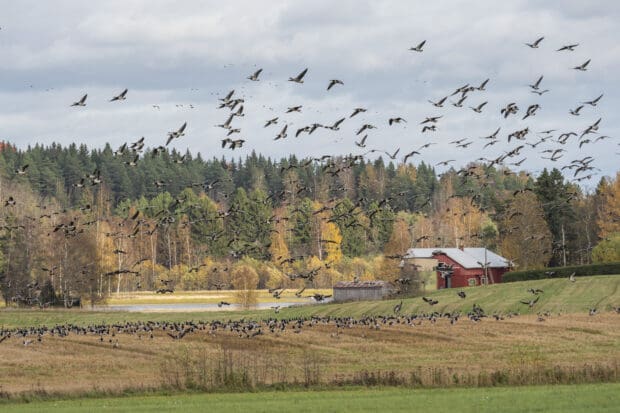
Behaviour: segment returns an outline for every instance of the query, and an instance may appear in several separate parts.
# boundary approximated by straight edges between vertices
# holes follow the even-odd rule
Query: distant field
[[[143,304],[170,304],[185,303],[189,304],[202,303],[208,303],[215,304],[221,301],[235,303],[234,291],[228,290],[215,291],[211,290],[205,290],[203,291],[182,291],[171,294],[158,294],[151,292],[138,292],[113,294],[107,299],[107,304],[112,305]],[[306,303],[312,300],[309,296],[316,293],[331,294],[331,289],[306,289],[303,293],[301,298],[295,296],[296,289],[287,289],[282,294],[280,301],[302,303]],[[266,290],[259,290],[258,297],[258,302],[271,302],[278,301]]]
[[[442,312],[459,310],[465,312],[470,311],[474,303],[482,307],[488,314],[514,312],[529,314],[545,311],[555,313],[587,313],[589,309],[595,307],[603,311],[610,311],[612,306],[620,306],[620,275],[583,277],[572,283],[564,279],[550,279],[509,283],[461,289],[468,295],[464,300],[456,295],[457,289],[443,290],[428,292],[427,296],[440,301],[436,306],[430,306],[419,297],[404,299],[401,313]],[[393,298],[393,300],[358,302],[339,304],[319,304],[283,309],[277,315],[271,310],[227,311],[223,313],[213,312],[147,313],[92,312],[87,310],[20,310],[8,309],[0,310],[0,325],[9,327],[64,323],[86,324],[104,322],[112,322],[158,320],[180,321],[192,319],[198,320],[254,318],[259,319],[270,317],[308,317],[314,315],[353,316],[392,314],[393,306],[401,301]],[[126,304],[148,302],[155,294],[141,293],[134,296],[125,296],[118,301]],[[162,300],[180,300],[176,302],[191,302],[206,292],[189,293],[165,296]],[[544,290],[537,304],[531,309],[519,301],[532,299],[533,295],[526,290],[530,288],[536,288]],[[269,295],[264,291],[260,293],[264,300]],[[282,300],[288,301],[290,294],[285,294]],[[212,303],[220,300],[211,298]],[[217,295],[225,292],[212,292]],[[325,293],[330,291],[318,290]]]
[[[130,389],[159,389],[173,382],[175,388],[192,387],[199,380],[208,380],[220,373],[217,369],[229,362],[228,370],[248,374],[253,383],[317,383],[331,385],[351,383],[415,384],[419,382],[427,386],[447,386],[544,383],[620,382],[620,315],[610,311],[612,305],[620,305],[619,276],[580,277],[574,284],[562,279],[532,281],[465,289],[467,297],[461,300],[453,289],[429,293],[440,303],[432,307],[417,297],[404,300],[401,314],[460,310],[467,313],[476,302],[489,314],[517,311],[522,314],[496,322],[491,316],[475,324],[464,316],[453,326],[445,317],[432,324],[428,319],[412,325],[402,320],[381,320],[378,330],[363,324],[337,329],[333,323],[307,326],[298,335],[290,328],[283,332],[269,332],[251,339],[229,331],[198,331],[180,340],[172,340],[165,331],[157,330],[152,340],[145,334],[119,334],[115,337],[71,334],[67,337],[44,335],[42,341],[23,346],[22,337],[11,337],[0,344],[0,390],[9,394],[42,392],[79,394]],[[336,304],[320,304],[284,309],[277,315],[271,310],[180,313],[95,312],[80,310],[0,310],[0,324],[3,328],[72,323],[80,325],[145,321],[252,320],[330,315],[335,316],[391,315],[398,300]],[[545,291],[532,310],[518,301],[532,297],[527,288],[539,288]],[[588,315],[588,308],[596,307],[602,312],[594,317]],[[541,323],[535,312],[549,311]],[[203,374],[194,366],[203,366]],[[119,344],[112,346],[112,338]]]
[[[448,413],[461,412],[467,413],[494,412],[510,413],[537,412],[578,413],[617,412],[620,405],[620,384],[610,384],[565,386],[511,387],[494,388],[417,390],[394,388],[359,388],[337,391],[311,391],[269,392],[234,394],[198,394],[68,400],[11,404],[0,404],[0,409],[7,413],[54,412],[92,412],[96,411],[117,412],[182,412],[186,413],[211,411],[222,412],[322,412],[418,412]]]

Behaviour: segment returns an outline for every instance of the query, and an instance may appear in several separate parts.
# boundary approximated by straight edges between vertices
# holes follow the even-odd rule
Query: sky
[[[144,136],[148,148],[165,144],[168,133],[187,121],[186,133],[169,145],[210,157],[244,157],[254,151],[270,157],[363,154],[370,159],[400,149],[394,162],[402,162],[405,154],[418,150],[407,162],[433,164],[440,173],[450,166],[458,169],[479,158],[494,159],[522,144],[524,148],[506,163],[524,160],[518,168],[537,174],[544,168],[562,167],[587,156],[593,157],[591,177],[579,182],[585,189],[593,189],[601,176],[615,176],[620,162],[620,120],[618,116],[620,68],[620,3],[613,1],[375,1],[182,1],[20,1],[0,0],[0,56],[0,138],[22,148],[39,143],[83,144],[102,148],[107,141],[115,148]],[[226,121],[231,111],[217,108],[220,99],[233,89],[235,98],[244,98],[244,116],[233,119],[232,126],[242,130],[229,137],[246,140],[242,148],[233,150],[220,147],[227,130],[215,126]],[[429,104],[451,94],[462,85],[477,86],[488,77],[487,90],[470,92],[461,109],[452,105],[459,95],[448,97],[442,109]],[[587,143],[572,135],[563,146],[555,141],[561,133],[580,133],[601,117],[598,133],[586,136]],[[295,137],[295,130],[314,122],[329,125],[344,117],[340,130],[322,129]],[[436,131],[422,132],[422,120],[440,115]],[[364,123],[377,127],[368,131],[365,149],[354,145],[366,133],[355,134]],[[520,112],[505,119],[499,110],[514,101]],[[525,140],[507,142],[509,133],[529,127]],[[596,107],[585,105],[576,117],[568,111],[603,94]],[[499,128],[498,142],[484,149],[485,137]],[[535,146],[541,131],[554,129],[553,137]],[[308,67],[303,85],[287,81]],[[528,105],[540,105],[534,116],[522,120]],[[109,102],[112,97],[129,88],[125,102]],[[287,138],[273,141],[284,125],[289,124]],[[541,76],[541,97],[529,87]],[[259,68],[264,69],[256,83],[246,78]],[[463,149],[450,142],[462,139],[474,142]],[[69,107],[87,93],[86,107]],[[547,159],[556,148],[564,150],[558,160]],[[557,51],[561,46],[579,43],[574,51]],[[326,90],[330,79],[338,79],[345,83]],[[301,113],[285,113],[288,107],[302,105]],[[263,127],[268,119],[279,117],[277,126]],[[524,45],[544,36],[537,49]],[[586,72],[572,69],[590,59]],[[426,39],[422,52],[408,50]],[[388,119],[398,117],[407,121],[389,126]],[[488,101],[479,114],[469,108]],[[368,110],[349,119],[357,106]]]

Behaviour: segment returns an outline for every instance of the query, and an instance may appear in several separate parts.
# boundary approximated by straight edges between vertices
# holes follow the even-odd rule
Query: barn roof
[[[335,284],[333,288],[382,288],[389,285],[389,283],[384,281],[378,280],[372,281],[340,281]]]
[[[434,254],[442,253],[458,263],[464,268],[483,268],[485,259],[485,250],[486,252],[486,260],[488,264],[487,268],[504,268],[512,266],[511,261],[485,248],[463,248],[462,250],[458,248],[410,248],[403,258],[433,258]]]

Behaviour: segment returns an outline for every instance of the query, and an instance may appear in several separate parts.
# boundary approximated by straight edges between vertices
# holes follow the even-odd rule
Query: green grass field
[[[468,312],[475,303],[485,309],[488,314],[497,313],[517,312],[525,314],[547,311],[554,313],[587,313],[589,308],[595,307],[602,311],[609,311],[612,306],[620,306],[620,275],[581,277],[574,284],[564,279],[550,279],[510,283],[462,289],[468,296],[464,299],[458,298],[456,289],[429,292],[427,296],[438,300],[439,304],[431,307],[419,297],[403,299],[402,314],[437,311],[442,312],[458,310]],[[109,323],[129,321],[164,320],[170,321],[254,318],[258,319],[276,316],[283,318],[294,317],[308,317],[314,315],[348,316],[381,315],[391,314],[394,306],[400,299],[359,302],[337,304],[321,304],[282,309],[277,316],[270,310],[261,310],[214,312],[137,313],[78,310],[21,310],[6,309],[0,310],[0,325],[7,327],[60,324],[64,323],[87,324],[105,322]],[[531,309],[526,305],[520,304],[520,300],[532,299],[533,295],[526,290],[530,288],[538,288],[544,291],[538,303]],[[130,303],[125,298],[123,303]]]
[[[592,385],[482,388],[470,389],[466,388],[418,390],[395,388],[359,388],[335,391],[297,391],[232,394],[201,394],[108,398],[81,399],[22,403],[0,404],[0,410],[6,413],[51,412],[93,412],[97,411],[114,412],[206,412],[308,412],[401,412],[430,411],[434,413],[473,412],[497,412],[510,413],[537,412],[578,413],[617,412],[620,405],[620,383]]]

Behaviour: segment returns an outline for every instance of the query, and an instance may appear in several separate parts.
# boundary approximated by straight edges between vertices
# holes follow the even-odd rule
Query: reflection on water
[[[103,311],[115,311],[138,312],[184,312],[207,311],[241,310],[243,308],[238,304],[232,304],[220,307],[214,303],[171,303],[169,304],[138,304],[116,305],[108,305],[96,306],[94,310]],[[314,300],[309,300],[309,303],[273,302],[260,303],[253,307],[259,309],[266,309],[277,306],[284,307],[296,306],[314,303]]]

